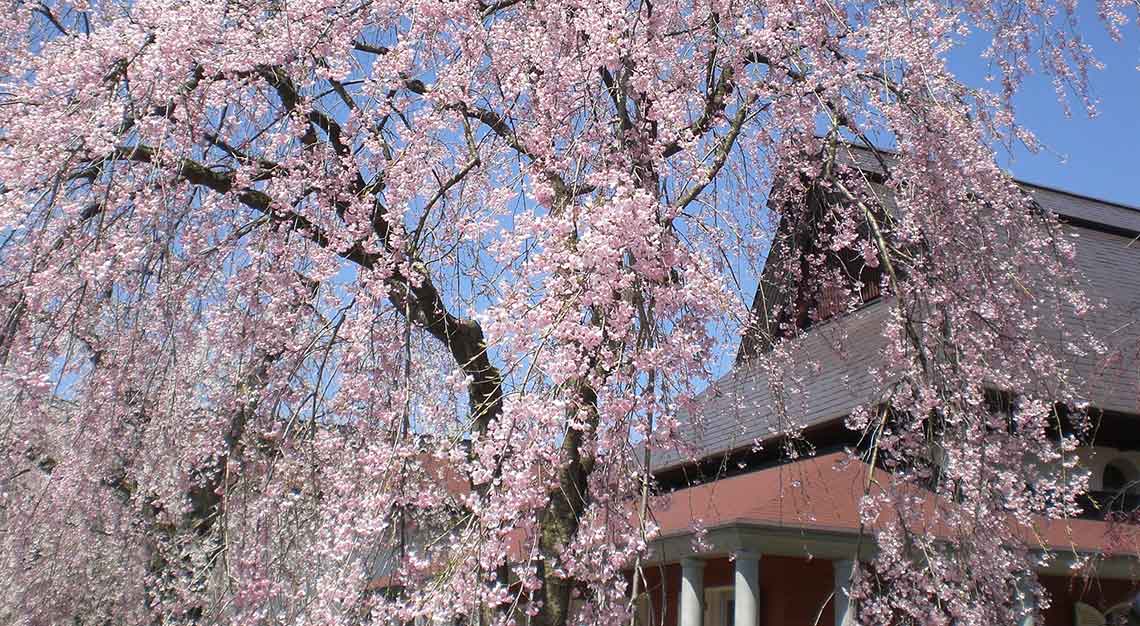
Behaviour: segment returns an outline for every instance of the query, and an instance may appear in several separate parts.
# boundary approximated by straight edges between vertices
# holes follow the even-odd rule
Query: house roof
[[[1021,186],[1026,189],[1041,207],[1064,218],[1071,218],[1092,224],[1107,226],[1140,234],[1140,209],[1122,204],[1096,199],[1033,183],[1021,182]]]
[[[1040,206],[1058,215],[1104,226],[1140,233],[1140,208],[1120,203],[1092,197],[1037,183],[1018,180],[1018,184],[1033,196]],[[883,162],[891,167],[898,157],[893,151],[879,149],[877,156],[868,149],[857,145],[845,144],[837,155],[839,161],[868,172],[883,174]]]
[[[796,529],[801,531],[858,534],[860,530],[860,501],[867,489],[882,488],[868,483],[870,466],[850,459],[846,452],[839,452],[809,458],[767,469],[722,479],[666,494],[654,509],[654,517],[662,539],[692,533],[696,522],[703,529],[745,525]],[[1032,529],[1023,527],[1020,531],[1028,545],[1083,552],[1102,552],[1116,546],[1125,551],[1140,538],[1140,528],[1095,520],[1077,519],[1046,521],[1038,518]],[[874,469],[876,485],[888,485],[891,480],[886,471]],[[934,495],[911,493],[928,506],[934,506]],[[873,520],[865,530],[872,535],[884,520]],[[945,529],[932,528],[923,530],[937,535],[946,533]],[[1122,541],[1121,533],[1126,533],[1130,539]]]
[[[691,450],[658,454],[653,466],[658,470],[750,446],[796,429],[822,425],[846,417],[855,406],[875,404],[878,399],[871,369],[885,367],[881,355],[885,344],[881,331],[889,313],[885,301],[877,301],[854,313],[816,326],[808,334],[785,345],[790,357],[782,371],[772,374],[772,363],[762,364],[762,359],[745,360],[698,397],[700,418],[686,422],[685,439],[693,445]],[[1140,239],[1140,210],[1026,183],[1025,188],[1042,207],[1062,217],[1065,232],[1076,236],[1076,271],[1084,277],[1086,292],[1094,303],[1102,301],[1108,305],[1079,319],[1072,310],[1066,312],[1066,326],[1073,330],[1083,323],[1108,349],[1107,354],[1068,355],[1070,371],[1082,383],[1081,392],[1094,408],[1130,414],[1140,414]],[[787,409],[783,419],[774,408],[782,403]]]
[[[877,301],[859,311],[814,327],[811,332],[788,344],[788,359],[775,364],[776,370],[763,369],[759,359],[750,360],[738,366],[703,392],[698,399],[699,423],[687,420],[684,439],[695,448],[693,456],[698,458],[716,453],[750,446],[798,428],[804,428],[845,417],[853,407],[872,403],[877,399],[871,366],[879,361],[885,342],[881,330],[887,312],[884,301]],[[656,460],[659,469],[687,461],[680,451],[659,454]],[[784,416],[774,409],[780,404],[785,407]]]

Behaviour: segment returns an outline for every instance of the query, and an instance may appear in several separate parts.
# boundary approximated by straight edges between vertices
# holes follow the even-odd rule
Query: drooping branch
[[[752,96],[736,112],[728,132],[714,151],[713,161],[700,181],[693,183],[673,205],[682,211],[702,193],[709,183],[715,180],[728,158],[745,123],[750,116],[754,114],[751,110],[757,100],[756,96]]]
[[[422,275],[412,281],[397,269],[390,279],[390,297],[397,311],[412,310],[414,321],[448,348],[458,366],[473,379],[471,390],[472,410],[479,430],[484,430],[489,422],[501,412],[501,377],[496,367],[491,364],[482,330],[478,323],[472,320],[463,320],[449,312],[440,294],[428,276]],[[264,192],[248,188],[234,189],[234,176],[214,171],[188,158],[165,159],[148,145],[118,147],[110,158],[168,167],[170,173],[190,184],[200,185],[220,194],[234,193],[243,204],[291,228],[317,245],[364,269],[375,269],[382,258],[379,253],[366,251],[365,242],[358,242],[347,249],[335,249],[329,235],[307,217],[283,208]],[[389,228],[381,210],[374,219],[377,232],[389,252],[393,252],[386,236]]]
[[[701,137],[715,125],[718,117],[723,113],[728,103],[728,97],[735,88],[734,71],[730,68],[723,68],[713,88],[706,97],[701,115],[687,129],[689,136],[694,137]],[[670,142],[662,152],[662,157],[669,158],[682,151],[684,147],[678,142]]]

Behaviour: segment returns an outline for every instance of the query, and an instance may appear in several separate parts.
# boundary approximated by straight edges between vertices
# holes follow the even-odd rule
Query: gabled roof
[[[1070,218],[1090,226],[1103,226],[1128,232],[1120,234],[1135,236],[1140,233],[1140,209],[1122,204],[1096,199],[1033,183],[1019,182],[1041,207],[1064,218]]]
[[[1018,180],[1018,184],[1034,198],[1042,208],[1065,218],[1071,218],[1090,225],[1097,225],[1131,232],[1132,237],[1140,233],[1140,208],[1124,204],[1091,197],[1036,183]],[[889,150],[878,149],[874,152],[865,147],[844,143],[838,154],[839,161],[873,174],[883,174],[883,163],[890,167],[897,158],[896,154]]]
[[[659,454],[654,464],[658,470],[749,446],[788,432],[792,427],[807,428],[842,419],[856,406],[876,403],[871,369],[885,367],[880,354],[885,343],[880,333],[888,313],[885,303],[879,300],[850,315],[813,327],[806,335],[786,345],[793,362],[782,376],[782,393],[773,393],[772,376],[754,360],[740,363],[699,397],[703,427],[693,428],[685,436],[695,444],[693,454]],[[1065,324],[1078,329],[1082,323],[1110,348],[1108,355],[1091,354],[1070,356],[1071,372],[1084,382],[1082,393],[1095,409],[1140,415],[1140,239],[1140,210],[1027,183],[1020,183],[1042,207],[1062,217],[1065,232],[1076,235],[1077,271],[1086,278],[1086,292],[1094,303],[1103,300],[1108,306],[1079,319],[1069,310]],[[772,407],[778,402],[785,404],[790,423],[783,423]],[[855,159],[872,159],[864,150],[853,150]]]
[[[749,447],[758,441],[766,441],[795,427],[808,427],[845,417],[853,407],[872,403],[876,400],[871,369],[879,362],[884,343],[881,331],[886,312],[885,302],[877,301],[847,316],[817,325],[803,337],[788,344],[787,370],[774,379],[772,371],[763,369],[757,358],[744,362],[704,391],[698,399],[701,426],[696,429],[691,421],[684,425],[689,429],[684,438],[697,448],[695,456],[699,458],[720,452]],[[658,468],[684,463],[687,459],[677,452],[659,455],[655,462]],[[778,402],[784,405],[788,419],[787,423],[772,409]],[[774,393],[772,380],[780,381],[781,392]]]

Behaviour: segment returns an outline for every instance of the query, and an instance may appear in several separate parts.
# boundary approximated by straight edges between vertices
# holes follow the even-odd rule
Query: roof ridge
[[[1140,212],[1140,206],[1133,205],[1122,202],[1091,195],[1053,186],[1018,178],[1013,179],[1019,184],[1042,190],[1058,193],[1077,198],[1136,212]]]
[[[1063,188],[1044,184],[1015,176],[1012,171],[1002,168],[1010,177],[1017,184],[1051,192],[1063,194],[1071,197],[1086,200],[1135,212],[1140,212],[1140,206],[1078,192]],[[877,152],[886,156],[897,157],[900,153],[897,149],[863,145],[850,141],[843,141],[844,146],[849,149],[866,153]]]

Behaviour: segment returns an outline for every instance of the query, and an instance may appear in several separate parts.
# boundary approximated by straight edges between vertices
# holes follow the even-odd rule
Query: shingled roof
[[[659,470],[753,446],[796,428],[816,427],[845,418],[855,406],[874,404],[878,400],[870,369],[884,366],[881,355],[884,343],[881,331],[888,311],[883,301],[876,301],[849,315],[820,324],[788,345],[790,366],[781,375],[782,391],[774,396],[771,375],[754,360],[742,362],[698,397],[701,414],[700,426],[688,423],[686,437],[696,447],[685,454],[676,452],[658,455],[653,465]],[[1026,183],[1020,183],[1042,208],[1060,216],[1066,233],[1076,235],[1077,271],[1084,276],[1086,292],[1094,302],[1103,300],[1108,305],[1079,319],[1070,310],[1065,323],[1076,329],[1081,323],[1110,348],[1107,355],[1070,356],[1069,366],[1076,379],[1082,381],[1081,392],[1095,409],[1140,415],[1140,239],[1140,209]],[[788,418],[782,420],[773,408],[783,403]]]

